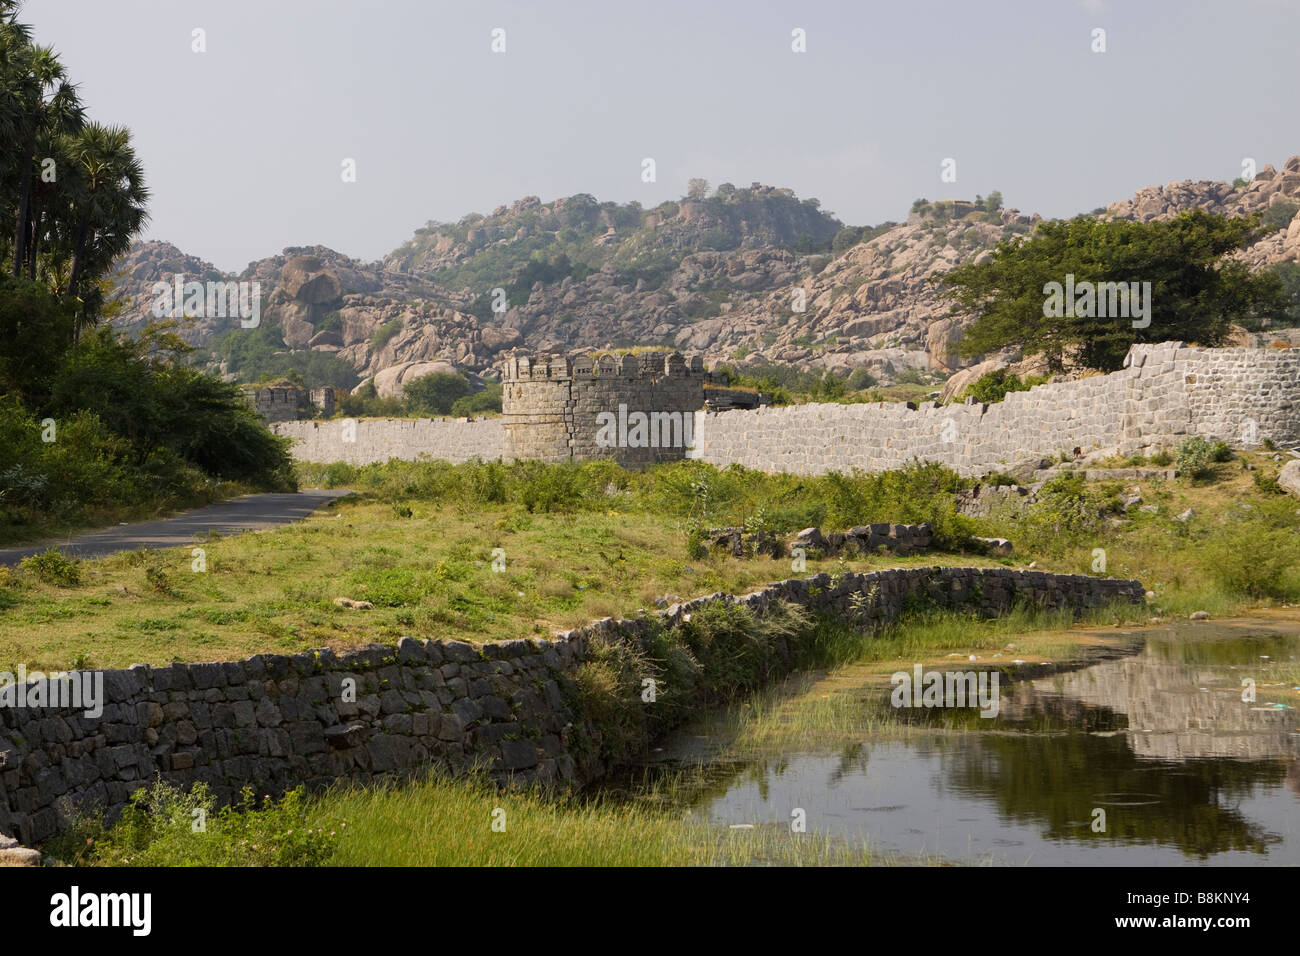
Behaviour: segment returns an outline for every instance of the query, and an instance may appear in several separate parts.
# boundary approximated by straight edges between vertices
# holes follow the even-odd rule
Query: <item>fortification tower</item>
[[[609,457],[628,467],[684,458],[693,441],[694,413],[704,407],[704,385],[708,377],[699,356],[688,362],[678,353],[653,352],[641,354],[586,356],[577,359],[519,357],[510,361],[504,374],[503,409],[506,459],[537,459],[551,462]]]

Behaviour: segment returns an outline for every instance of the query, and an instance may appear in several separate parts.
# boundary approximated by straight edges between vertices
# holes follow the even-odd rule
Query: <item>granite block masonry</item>
[[[678,353],[653,352],[637,355],[544,359],[514,358],[507,366],[503,380],[503,411],[506,431],[505,452],[506,460],[533,459],[551,462],[609,457],[628,467],[686,458],[697,411],[705,407],[704,386],[709,377],[699,356],[688,362]],[[636,419],[643,415],[644,428]]]
[[[0,708],[0,831],[33,846],[61,830],[76,807],[120,811],[133,792],[159,778],[182,787],[203,781],[226,803],[248,784],[259,794],[279,794],[300,784],[317,789],[340,779],[362,783],[418,773],[435,764],[457,774],[479,765],[500,779],[579,787],[611,770],[600,755],[600,729],[583,713],[573,680],[600,641],[644,642],[656,623],[672,629],[711,602],[740,603],[762,614],[781,600],[844,619],[856,613],[867,631],[897,618],[920,597],[936,606],[999,615],[1020,602],[1079,610],[1115,601],[1142,603],[1144,591],[1139,582],[996,568],[898,568],[782,581],[743,596],[712,594],[633,620],[603,619],[546,640],[514,640],[485,644],[404,638],[395,646],[372,645],[336,653],[327,649],[290,656],[265,654],[241,660],[103,671],[106,704],[97,720],[71,708]],[[783,660],[790,670],[795,648],[785,648]]]
[[[387,461],[391,459],[410,460],[426,457],[456,464],[478,459],[486,461],[497,460],[503,456],[505,435],[502,419],[441,418],[437,419],[337,419],[326,421],[289,421],[271,425],[273,432],[293,439],[292,454],[299,461],[327,464],[338,462],[356,465]]]
[[[884,403],[867,405],[810,404],[746,411],[696,414],[695,446],[688,456],[722,467],[736,463],[756,469],[811,475],[857,468],[871,472],[898,469],[917,459],[944,464],[963,476],[978,477],[1036,459],[1089,454],[1148,455],[1175,447],[1189,436],[1223,440],[1235,447],[1259,447],[1266,438],[1286,447],[1300,447],[1300,349],[1193,348],[1172,342],[1132,347],[1122,370],[1013,393],[995,404]]]
[[[1194,434],[1251,449],[1270,439],[1283,447],[1300,447],[1300,348],[1194,348],[1168,342],[1133,346],[1121,371],[1036,387],[993,404],[822,404],[706,411],[704,386],[711,380],[700,359],[662,353],[593,359],[511,359],[504,378],[503,418],[478,421],[411,422],[358,420],[352,442],[343,442],[339,422],[282,422],[271,427],[295,439],[294,456],[307,461],[364,463],[427,456],[448,461],[534,459],[552,462],[610,457],[630,467],[691,457],[722,467],[738,464],[765,471],[812,475],[858,468],[871,473],[900,468],[917,459],[941,463],[966,476],[978,477],[1038,459],[1094,453],[1130,456],[1172,449]],[[609,445],[601,440],[602,417],[621,410],[661,416],[648,431],[653,442]],[[684,415],[693,415],[689,443],[674,442],[674,430]]]

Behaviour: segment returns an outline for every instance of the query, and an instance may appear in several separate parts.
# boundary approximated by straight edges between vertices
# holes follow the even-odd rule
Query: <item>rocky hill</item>
[[[599,202],[585,193],[544,203],[533,196],[453,224],[431,223],[378,263],[364,264],[323,247],[287,249],[231,277],[163,242],[139,243],[124,260],[116,293],[128,303],[118,323],[137,329],[150,314],[152,285],[180,273],[193,280],[257,280],[263,291],[262,327],[254,336],[234,319],[189,319],[185,338],[210,350],[213,364],[238,377],[253,378],[271,368],[294,367],[333,385],[374,378],[382,394],[395,394],[410,377],[445,367],[489,375],[494,364],[514,347],[558,352],[638,345],[671,345],[714,362],[776,362],[816,369],[867,369],[884,384],[908,368],[950,373],[961,365],[949,352],[966,319],[950,316],[930,277],[981,256],[1010,234],[1029,234],[1038,218],[986,201],[915,202],[906,223],[847,228],[811,199],[800,200],[790,191],[755,183],[744,189],[727,184],[652,208]],[[1293,157],[1280,172],[1266,166],[1251,183],[1186,182],[1150,187],[1097,213],[1143,220],[1168,218],[1194,206],[1232,215],[1261,211],[1274,230],[1242,255],[1256,268],[1300,260],[1300,157]]]

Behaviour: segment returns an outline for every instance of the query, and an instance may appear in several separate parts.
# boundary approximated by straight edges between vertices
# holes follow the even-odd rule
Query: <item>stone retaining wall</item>
[[[235,662],[144,666],[104,672],[106,705],[95,720],[68,708],[0,708],[0,833],[11,833],[30,846],[57,832],[69,807],[93,805],[114,810],[157,775],[180,786],[203,781],[225,802],[247,784],[258,793],[279,793],[300,783],[316,788],[338,780],[373,781],[438,764],[462,773],[478,762],[498,777],[578,786],[606,772],[598,757],[600,732],[576,709],[573,678],[596,642],[644,640],[657,618],[670,628],[711,602],[741,602],[761,614],[781,599],[842,617],[855,610],[854,595],[866,595],[866,627],[895,619],[920,595],[940,606],[996,615],[1022,599],[1049,607],[1085,608],[1116,600],[1141,602],[1144,592],[1139,582],[996,568],[916,568],[846,575],[837,585],[827,574],[781,582],[744,596],[710,595],[631,621],[604,619],[547,640],[517,640],[482,645],[403,638],[396,647],[373,645],[336,654],[328,649],[289,656],[266,654]],[[348,679],[356,682],[353,700],[343,693]],[[785,648],[781,660],[792,662],[796,648]]]

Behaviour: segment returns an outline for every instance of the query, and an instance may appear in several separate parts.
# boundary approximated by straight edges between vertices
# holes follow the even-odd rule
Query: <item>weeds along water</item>
[[[214,866],[445,865],[449,866],[794,865],[875,865],[937,861],[880,853],[864,840],[848,840],[771,825],[737,828],[714,826],[690,809],[708,787],[725,778],[729,764],[791,745],[834,748],[849,739],[898,739],[921,733],[965,733],[958,717],[947,728],[917,726],[892,719],[886,707],[865,708],[860,681],[902,654],[935,655],[948,649],[1003,644],[1009,636],[1041,650],[1071,646],[1058,629],[1067,621],[1061,614],[1021,607],[994,621],[935,613],[867,636],[831,619],[808,622],[815,634],[808,659],[817,665],[750,695],[736,697],[696,723],[727,755],[716,762],[722,778],[697,770],[627,773],[617,784],[568,795],[531,788],[503,791],[483,776],[453,779],[434,771],[408,782],[364,787],[340,784],[310,797],[299,789],[278,800],[246,792],[236,806],[220,809],[202,784],[187,793],[160,781],[138,792],[122,818],[112,825],[88,815],[44,848],[57,859],[79,865],[134,866],[207,865]],[[838,674],[851,674],[859,692],[809,696],[810,689]],[[201,833],[192,828],[198,811],[206,823]],[[1111,615],[1112,609],[1097,609],[1099,620]]]

